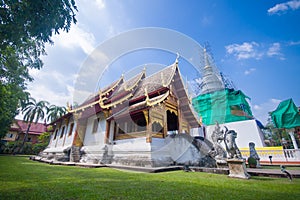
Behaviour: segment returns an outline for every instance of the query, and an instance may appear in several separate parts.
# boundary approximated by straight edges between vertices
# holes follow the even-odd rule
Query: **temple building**
[[[173,64],[147,77],[145,70],[128,80],[125,80],[123,76],[105,88],[100,89],[99,92],[87,100],[76,108],[69,108],[69,113],[52,123],[54,130],[48,148],[43,151],[42,156],[51,159],[88,163],[98,163],[143,166],[167,166],[175,163],[200,163],[205,156],[203,152],[204,145],[200,148],[196,144],[191,145],[193,139],[190,135],[191,129],[200,127],[199,120],[192,107],[191,100],[188,95],[178,67],[178,59]],[[183,133],[181,137],[175,137],[179,133]]]

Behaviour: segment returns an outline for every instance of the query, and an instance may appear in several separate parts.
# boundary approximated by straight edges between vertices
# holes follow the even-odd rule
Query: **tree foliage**
[[[65,113],[66,115],[66,107],[62,106],[51,105],[48,107],[47,114],[47,122],[52,122],[58,119],[64,115]]]
[[[27,139],[28,134],[32,123],[36,123],[40,120],[44,120],[46,116],[46,112],[48,109],[48,105],[50,104],[46,101],[36,101],[34,98],[30,97],[27,100],[21,103],[22,105],[22,114],[24,114],[24,121],[28,123],[28,125],[22,144],[20,150],[22,152],[24,144]]]
[[[24,114],[24,121],[30,123],[36,123],[40,120],[44,120],[44,119],[46,115],[46,111],[48,110],[48,105],[50,104],[46,101],[36,101],[34,98],[30,97],[29,97],[27,101],[24,103],[23,104],[22,110],[22,114]]]
[[[29,73],[29,69],[39,69],[43,66],[40,56],[45,54],[45,43],[53,43],[50,37],[54,34],[59,34],[60,31],[69,31],[72,23],[76,23],[75,14],[77,10],[74,0],[23,0],[19,1],[15,0],[1,0],[0,3],[0,96],[0,106],[1,116],[0,137],[2,137],[6,132],[13,119],[17,113],[18,101],[26,98],[27,94],[23,91],[26,89],[26,82],[33,80]]]

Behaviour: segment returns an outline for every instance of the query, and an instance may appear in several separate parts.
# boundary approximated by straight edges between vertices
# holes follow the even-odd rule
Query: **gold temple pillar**
[[[80,119],[81,115],[82,114],[74,114],[74,121],[76,121],[76,127],[75,136],[73,141],[73,145],[77,147],[79,147],[83,146],[84,138],[87,125],[87,120],[82,120]]]
[[[152,126],[151,122],[152,124],[151,120],[150,109],[148,110],[143,111],[146,121],[146,141],[147,143],[151,143],[152,141]]]

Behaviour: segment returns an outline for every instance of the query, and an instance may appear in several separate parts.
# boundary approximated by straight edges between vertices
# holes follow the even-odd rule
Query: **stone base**
[[[217,169],[218,168],[225,169],[226,168],[227,170],[228,166],[227,161],[225,160],[216,160]]]
[[[247,172],[245,162],[243,159],[227,159],[227,161],[229,169],[229,175],[227,176],[234,178],[249,179],[251,177]]]

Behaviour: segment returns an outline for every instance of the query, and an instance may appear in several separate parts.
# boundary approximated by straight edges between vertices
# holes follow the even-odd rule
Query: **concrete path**
[[[275,177],[287,177],[280,169],[276,170],[277,169],[267,169],[251,168],[247,168],[247,172],[252,176],[258,176]],[[291,170],[287,169],[287,171],[291,174],[293,178],[300,178],[300,170]]]

